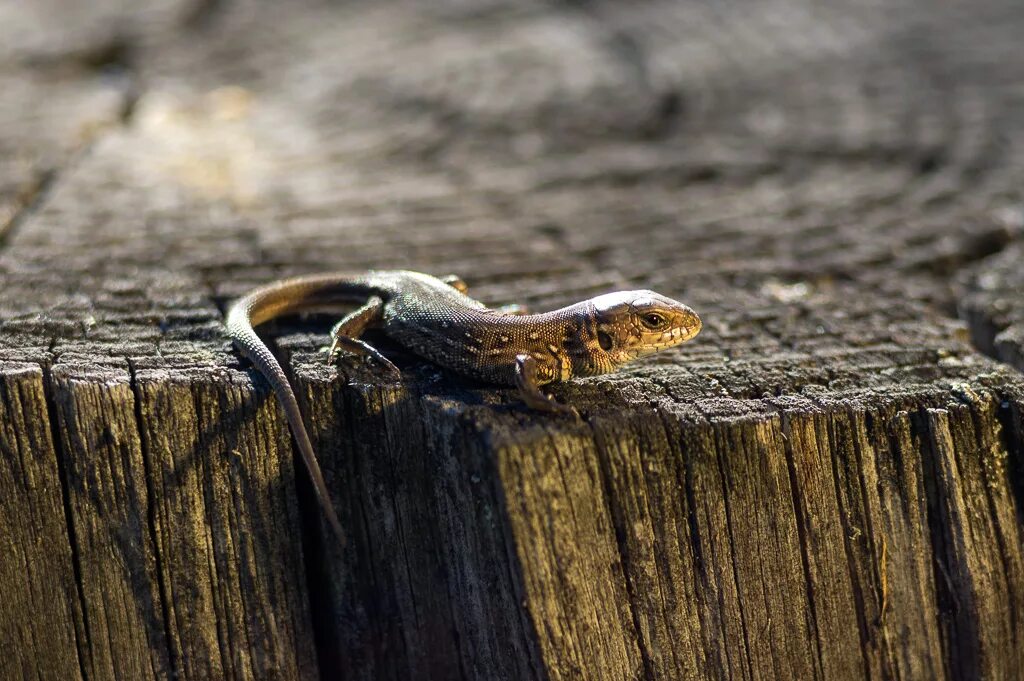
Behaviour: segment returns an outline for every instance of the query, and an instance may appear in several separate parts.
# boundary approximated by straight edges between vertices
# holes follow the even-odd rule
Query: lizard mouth
[[[683,332],[682,335],[682,341],[688,341],[695,337],[701,332],[703,325],[701,320],[697,314],[690,312],[682,325]]]

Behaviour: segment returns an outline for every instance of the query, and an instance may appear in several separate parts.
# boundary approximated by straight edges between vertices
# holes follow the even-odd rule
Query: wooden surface
[[[44,2],[0,1],[0,548],[0,679],[1014,679],[1024,662],[1024,146],[1024,10],[1012,0],[966,3],[672,2],[472,3],[262,3],[251,0]],[[388,347],[405,374],[399,387],[356,373],[347,384],[321,361],[329,318],[294,319],[267,330],[292,374],[350,542],[342,551],[330,542],[268,388],[233,352],[219,324],[225,303],[254,284],[290,274],[371,267],[460,273],[480,300],[547,308],[620,287],[650,287],[692,304],[706,321],[699,339],[613,376],[572,382],[553,391],[585,415],[580,423],[527,413],[511,391],[468,383]]]

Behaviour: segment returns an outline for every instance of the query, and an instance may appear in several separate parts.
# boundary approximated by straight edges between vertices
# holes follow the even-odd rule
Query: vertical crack
[[[338,651],[338,642],[332,634],[335,629],[331,596],[332,586],[329,568],[337,562],[332,559],[324,538],[320,517],[323,511],[316,500],[316,495],[286,419],[282,419],[278,425],[284,429],[291,456],[299,525],[299,544],[303,557],[306,603],[309,614],[319,679],[328,681],[329,670],[341,670],[343,658]],[[290,354],[276,342],[277,334],[267,334],[262,337],[268,348],[277,359],[294,389],[305,422],[310,423],[309,415],[313,407],[308,402],[308,394],[296,380]],[[263,378],[260,374],[254,382],[254,390],[261,392],[265,391]],[[215,299],[215,303],[224,311],[226,301]],[[318,434],[310,429],[310,435],[316,447]],[[248,365],[248,360],[242,359],[243,365]],[[269,399],[276,400],[276,396],[270,394]]]
[[[151,453],[148,441],[143,429],[144,417],[141,406],[142,398],[137,380],[136,369],[132,359],[127,357],[133,401],[133,406],[137,435],[139,440],[147,493],[146,521],[155,561],[155,568],[160,596],[160,605],[168,658],[172,674],[179,674],[179,667],[173,643],[170,609],[169,605],[171,598],[164,573],[164,562],[158,536],[156,517],[156,497],[153,484],[154,478],[153,466],[150,460]]]
[[[528,602],[528,590],[525,583],[524,568],[515,546],[515,533],[512,522],[510,505],[506,489],[501,479],[499,456],[496,452],[493,456],[488,454],[486,446],[480,451],[480,440],[473,444],[475,455],[480,461],[491,465],[490,474],[484,478],[490,482],[491,494],[499,511],[499,528],[497,534],[500,547],[499,555],[504,557],[503,565],[512,598],[512,603],[520,604]],[[519,616],[516,621],[520,624],[520,635],[523,642],[527,659],[527,665],[532,673],[529,678],[535,681],[550,681],[550,676],[542,659],[540,639],[536,623],[529,607],[519,607],[515,609]]]
[[[968,646],[958,644],[957,618],[962,607],[947,563],[951,560],[949,529],[945,521],[944,501],[938,482],[940,477],[937,447],[933,440],[937,436],[930,424],[927,411],[922,408],[911,415],[911,426],[921,458],[922,474],[924,482],[926,519],[933,550],[933,582],[935,586],[937,608],[935,614],[945,663],[955,678],[962,678],[971,668]]]
[[[747,669],[750,678],[756,678],[754,671],[748,624],[745,612],[740,585],[739,570],[736,560],[736,544],[733,531],[733,519],[731,505],[729,498],[729,484],[722,451],[718,448],[716,443],[716,450],[715,454],[721,483],[723,506],[726,518],[726,525],[728,529],[728,540],[733,582],[736,589],[740,622],[743,633],[743,644]]]
[[[993,533],[1003,575],[1007,575],[1006,586],[1006,602],[1010,604],[1019,603],[1021,599],[1017,593],[1017,585],[1010,577],[1013,573],[1013,562],[1011,556],[1011,550],[1007,545],[1007,539],[999,522],[998,501],[993,495],[993,490],[1001,487],[998,477],[990,477],[992,470],[987,466],[982,466],[982,474],[984,481],[984,501],[993,526]],[[1008,425],[1005,421],[1008,414],[1001,410],[997,402],[993,407],[992,417],[999,426],[1000,431],[992,443],[985,443],[984,434],[989,427],[983,421],[983,415],[976,410],[981,405],[971,405],[969,413],[975,435],[975,445],[982,456],[987,456],[986,444],[998,446],[1003,445],[1007,453],[1013,452],[1013,448],[1000,441],[1005,437]],[[1015,632],[1020,629],[1021,617],[1016,608],[1011,607],[1009,612],[1011,627]],[[1012,494],[1014,489],[1013,469],[1009,468],[1009,486]],[[1008,462],[1009,467],[1014,465]]]
[[[816,646],[815,656],[819,674],[823,672],[824,667],[822,659],[823,644],[820,631],[815,603],[814,586],[810,563],[810,551],[807,533],[807,519],[804,509],[803,495],[797,475],[791,435],[791,419],[783,411],[780,415],[780,422],[784,443],[784,450],[787,467],[793,510],[795,516],[808,609],[807,616],[813,629]],[[847,554],[847,560],[851,557]]]
[[[616,546],[627,590],[627,601],[643,666],[643,678],[648,681],[653,681],[657,678],[652,659],[643,635],[636,599],[636,588],[632,578],[631,562],[626,539],[626,531],[621,513],[617,513],[615,508],[610,466],[607,449],[599,446],[596,452],[602,490],[615,535]],[[595,444],[600,444],[600,439],[595,432]]]
[[[81,563],[81,553],[77,535],[74,527],[71,500],[71,483],[68,468],[68,452],[58,430],[58,410],[50,364],[41,366],[43,373],[43,388],[53,449],[55,455],[61,488],[61,495],[71,555],[73,575],[78,595],[78,602],[77,614],[81,617],[74,622],[77,658],[83,681],[89,681],[90,677],[86,660],[90,658],[91,644],[90,626]]]
[[[855,557],[851,537],[853,529],[850,525],[852,510],[844,507],[840,484],[839,463],[837,459],[837,435],[831,418],[828,424],[828,433],[830,445],[830,459],[836,504],[842,529],[842,542],[850,586],[852,592],[860,639],[859,648],[865,671],[871,668],[868,653],[872,638],[865,610],[865,594],[857,575]],[[867,499],[866,490],[863,486],[863,459],[854,437],[851,445],[856,461],[857,476],[861,494]],[[874,540],[869,513],[865,513],[866,533],[866,540],[871,546],[872,565],[878,564],[873,550]],[[851,417],[851,423],[857,420]]]
[[[686,447],[683,458],[683,478],[677,482],[684,491],[685,501],[687,508],[687,522],[691,537],[690,547],[692,552],[694,565],[699,577],[701,588],[695,590],[695,599],[698,605],[698,620],[704,632],[711,628],[712,623],[705,620],[706,613],[710,608],[705,594],[710,592],[708,571],[703,544],[704,540],[697,516],[698,507],[695,486],[693,466],[693,448]],[[722,666],[722,658],[718,655],[711,655],[704,635],[703,637],[705,648],[705,661],[714,660],[718,677],[726,678],[732,665],[731,647],[724,645],[721,649],[725,656],[726,666]],[[717,601],[719,614],[725,611],[721,588],[715,590],[718,596]],[[724,630],[719,616],[716,628],[724,637]]]

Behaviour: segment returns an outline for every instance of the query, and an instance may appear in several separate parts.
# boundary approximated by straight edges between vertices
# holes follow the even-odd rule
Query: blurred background
[[[965,266],[1002,250],[1021,234],[1022,60],[1017,40],[1023,13],[1012,1],[923,3],[904,0],[828,3],[775,0],[768,2],[311,2],[282,4],[230,0],[66,3],[51,1],[1,4],[0,209],[4,222],[5,317],[63,307],[106,319],[133,293],[146,298],[147,313],[174,316],[186,305],[198,313],[269,277],[312,270],[399,267],[462,274],[484,300],[556,304],[599,290],[643,284],[711,310],[705,338],[727,334],[755,308],[795,302],[853,282],[858,296],[841,298],[856,309],[860,294],[923,303],[954,317],[970,291],[953,289]]]

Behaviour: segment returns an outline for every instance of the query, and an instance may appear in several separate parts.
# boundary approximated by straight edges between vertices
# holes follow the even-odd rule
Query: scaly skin
[[[336,535],[342,539],[342,529],[331,503],[293,391],[279,363],[254,331],[254,327],[275,317],[345,303],[365,304],[334,327],[331,360],[345,350],[378,361],[397,378],[399,370],[378,352],[357,338],[366,328],[378,328],[412,352],[452,371],[493,384],[518,386],[525,403],[535,409],[554,412],[575,412],[540,391],[539,385],[607,373],[636,358],[680,344],[694,337],[701,329],[700,317],[688,306],[650,291],[621,291],[596,297],[549,313],[528,314],[492,309],[465,295],[465,285],[456,277],[441,279],[411,271],[372,271],[356,275],[334,274],[313,275],[279,281],[254,290],[234,304],[227,315],[227,330],[239,349],[267,378],[282,404],[318,498]]]

